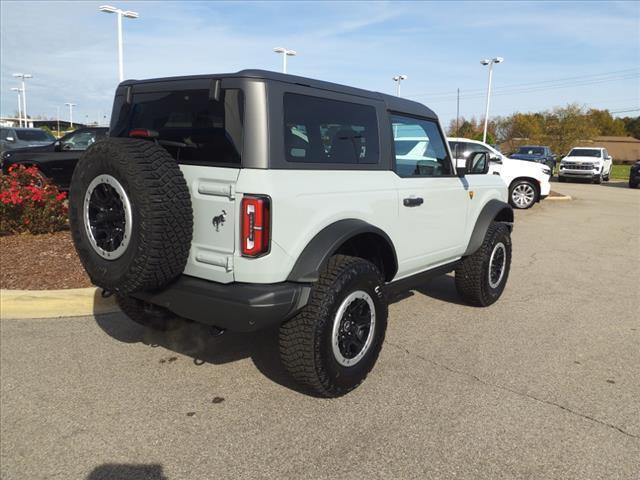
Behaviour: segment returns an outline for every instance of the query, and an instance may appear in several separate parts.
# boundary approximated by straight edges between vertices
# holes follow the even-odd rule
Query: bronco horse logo
[[[212,222],[212,223],[216,230],[216,232],[219,232],[219,228],[225,223],[225,217],[227,214],[225,210],[222,210],[222,212],[220,215],[213,217]]]

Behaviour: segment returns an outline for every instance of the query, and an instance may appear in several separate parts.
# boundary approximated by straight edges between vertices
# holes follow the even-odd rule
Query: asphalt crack
[[[410,351],[403,346],[386,341],[385,343],[393,347],[430,364],[455,374],[470,378],[486,386],[509,392],[516,395],[547,405],[556,407],[569,413],[612,429],[616,430],[624,435],[638,440],[640,437],[621,428],[615,425],[598,419],[588,415],[571,409],[565,406],[552,401],[543,399],[527,393],[523,392],[501,385],[492,383],[482,379],[477,376],[445,365]]]

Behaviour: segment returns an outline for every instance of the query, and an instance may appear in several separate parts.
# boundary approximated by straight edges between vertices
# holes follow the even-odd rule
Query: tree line
[[[493,144],[506,144],[507,148],[514,148],[519,145],[529,144],[548,145],[558,154],[566,153],[579,142],[593,139],[599,136],[630,136],[640,139],[640,117],[632,117],[614,118],[608,110],[587,109],[576,104],[569,105],[537,113],[517,113],[504,117],[496,117],[489,120],[487,132],[487,142]],[[483,129],[484,125],[483,120],[473,117],[469,119],[454,119],[448,124],[447,135],[482,140]]]

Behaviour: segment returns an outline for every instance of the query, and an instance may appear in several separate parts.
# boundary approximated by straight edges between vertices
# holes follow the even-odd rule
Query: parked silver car
[[[55,138],[51,134],[44,130],[37,128],[24,128],[2,127],[0,130],[0,151],[11,150],[25,147],[40,146],[48,145],[54,142]]]

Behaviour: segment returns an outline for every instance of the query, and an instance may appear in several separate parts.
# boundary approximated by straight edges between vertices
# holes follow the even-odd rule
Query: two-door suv
[[[226,330],[245,332],[279,325],[281,359],[293,377],[323,396],[340,396],[360,385],[377,360],[387,329],[387,295],[422,284],[429,278],[455,271],[455,284],[462,297],[475,306],[489,306],[501,296],[510,271],[512,214],[503,180],[487,174],[488,153],[473,154],[456,169],[436,114],[419,103],[378,93],[300,77],[248,69],[237,73],[122,82],[117,89],[108,139],[91,146],[81,157],[73,176],[70,193],[70,217],[74,241],[82,263],[95,284],[116,294],[121,309],[133,320],[155,328],[168,328],[180,317]],[[421,139],[425,148],[397,150],[395,139]]]

